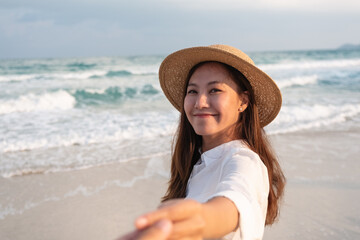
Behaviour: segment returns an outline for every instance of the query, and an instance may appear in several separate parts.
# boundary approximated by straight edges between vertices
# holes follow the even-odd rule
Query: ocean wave
[[[124,129],[119,128],[112,130],[115,132],[110,132],[108,126],[96,126],[104,128],[97,132],[90,132],[86,133],[78,132],[72,132],[68,134],[54,135],[36,139],[9,141],[0,142],[0,152],[5,153],[21,151],[29,151],[42,148],[50,148],[74,146],[82,146],[94,144],[127,140],[135,140],[139,138],[154,138],[164,136],[172,135],[174,131],[174,127],[170,124],[161,126],[146,127],[138,126],[131,126],[135,123],[131,123]]]
[[[97,79],[98,78],[110,78],[123,77],[135,75],[156,75],[158,72],[152,69],[147,69],[149,70],[143,69],[128,69],[126,70],[110,70],[103,74],[95,74],[90,76],[89,78]]]
[[[66,166],[54,166],[50,164],[48,166],[18,169],[16,170],[6,171],[0,174],[4,178],[9,178],[29,175],[36,174],[45,174],[61,172],[67,172],[71,171],[87,169],[95,167],[99,167],[108,165],[116,163],[126,163],[143,159],[151,159],[156,158],[157,161],[162,157],[170,155],[172,153],[169,151],[164,151],[160,152],[147,154],[144,156],[139,156],[122,159],[117,161],[92,163],[94,164],[77,165],[72,167]],[[151,171],[155,171],[158,174],[164,177],[168,177],[169,173],[162,168],[156,167],[158,168],[151,168]],[[131,187],[133,181],[128,182],[124,182],[124,186]],[[70,193],[66,195],[75,195]]]
[[[25,74],[23,75],[0,75],[0,82],[14,82],[27,81],[27,80],[36,78],[39,75],[31,74]]]
[[[42,80],[40,81],[49,80],[84,80],[92,78],[94,76],[101,76],[107,73],[105,72],[107,71],[97,70],[93,70],[92,71],[70,72],[56,73],[52,73],[30,74],[8,75],[0,75],[0,82],[18,82],[23,81]]]
[[[72,112],[60,118],[63,114],[57,112],[42,114],[20,123],[26,126],[18,126],[21,129],[28,130],[30,125],[32,129],[40,128],[35,135],[31,135],[25,134],[20,130],[16,137],[6,137],[13,135],[10,133],[2,137],[7,141],[0,141],[0,153],[4,153],[22,151],[28,151],[36,149],[75,146],[86,146],[92,144],[104,143],[118,141],[126,141],[140,139],[150,139],[172,135],[175,130],[174,123],[176,122],[177,112],[172,112],[160,115],[156,112],[148,112],[144,111],[133,115],[127,115],[120,113],[117,114],[105,112],[90,111],[81,116],[81,121],[77,112]],[[14,116],[19,122],[19,117],[10,115],[7,121],[14,121]],[[54,119],[59,119],[55,123]]]
[[[37,111],[60,110],[67,110],[72,108],[75,106],[76,102],[75,98],[67,92],[63,90],[61,90],[54,92],[49,92],[41,94],[35,94],[31,93],[26,95],[20,96],[19,98],[15,99],[4,100],[0,100],[0,114],[7,114],[17,112],[32,112]]]
[[[302,86],[306,85],[313,84],[317,83],[318,79],[317,75],[312,75],[308,76],[302,76],[294,77],[287,79],[280,79],[277,81],[276,82],[279,88],[285,88],[295,86]]]
[[[97,66],[97,64],[93,63],[95,64],[89,64],[81,62],[74,62],[66,65],[71,71],[86,70],[91,69]]]
[[[279,115],[272,124],[268,127],[269,131],[269,134],[275,134],[295,132],[303,130],[310,129],[327,126],[334,124],[346,122],[353,117],[360,114],[360,104],[346,104],[341,106],[329,105],[321,105],[317,104],[312,106],[294,106],[296,107],[283,106]]]
[[[83,103],[86,104],[95,105],[103,103],[112,103],[121,101],[125,99],[130,99],[146,95],[154,95],[160,92],[150,84],[147,84],[141,87],[119,87],[115,86],[104,89],[80,89],[75,91],[74,96],[79,105]]]
[[[53,172],[58,172],[55,170],[50,170],[50,171],[44,168],[33,168],[35,169],[27,168],[23,168],[25,169],[20,169],[8,172],[5,172],[0,175],[4,178],[9,178],[19,176],[23,176],[35,174],[41,174]]]
[[[30,93],[13,98],[7,98],[0,99],[0,115],[10,114],[9,118],[12,113],[22,113],[22,114],[14,116],[15,120],[36,112],[47,112],[62,111],[80,107],[85,109],[92,106],[103,106],[107,107],[111,105],[116,105],[122,102],[127,102],[131,105],[129,101],[137,103],[146,100],[158,98],[160,92],[159,87],[149,84],[141,85],[134,87],[122,87],[114,86],[106,88],[96,88],[69,90],[60,89],[56,91],[37,93]]]
[[[101,75],[105,73],[107,71],[101,70],[94,70],[90,71],[86,71],[74,72],[68,73],[70,72],[62,73],[50,74],[44,75],[44,78],[57,79],[62,80],[60,79],[69,80],[77,80],[77,79],[81,80],[88,79],[95,75]]]
[[[330,60],[314,61],[310,61],[288,62],[282,62],[274,64],[265,64],[259,65],[259,68],[263,70],[263,71],[278,70],[282,70],[303,69],[320,69],[337,68],[356,67],[360,67],[360,59],[340,59],[336,60]]]
[[[37,72],[41,72],[50,71],[53,67],[52,65],[40,63],[31,63],[31,59],[30,62],[23,64],[19,62],[14,62],[11,64],[7,64],[1,68],[0,69],[6,70],[4,71],[18,74],[27,74]]]
[[[120,70],[122,71],[108,71],[105,76],[108,77],[114,77],[123,76],[127,76],[132,75],[132,73],[128,71],[124,70]]]
[[[149,71],[138,69],[139,70],[134,69],[130,70],[103,70],[98,70],[75,71],[59,72],[55,73],[47,72],[49,73],[26,74],[18,74],[4,75],[0,75],[0,82],[16,82],[38,80],[84,80],[89,79],[110,78],[123,77],[127,77],[135,75],[156,75],[158,71],[149,70]]]
[[[127,71],[134,75],[157,75],[158,73],[158,69],[160,65],[161,64],[153,64],[149,65],[133,65],[128,66],[124,69],[121,69]]]

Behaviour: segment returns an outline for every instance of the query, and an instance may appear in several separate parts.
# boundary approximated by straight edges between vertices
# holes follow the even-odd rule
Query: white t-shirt
[[[203,203],[217,196],[222,196],[231,200],[236,206],[240,215],[239,226],[235,232],[230,233],[221,239],[242,240],[247,240],[262,239],[264,230],[267,208],[267,202],[269,191],[269,183],[267,169],[257,154],[248,148],[246,144],[241,140],[235,140],[218,146],[203,153],[201,157],[194,167],[188,182],[186,198],[193,199]]]

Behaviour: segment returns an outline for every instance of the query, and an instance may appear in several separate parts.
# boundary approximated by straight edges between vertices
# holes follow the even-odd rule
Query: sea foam
[[[0,100],[0,114],[7,114],[17,112],[28,112],[37,111],[60,110],[67,110],[72,108],[75,106],[76,102],[75,98],[67,92],[63,90],[60,90],[55,92],[49,92],[41,94],[35,94],[31,93],[21,96],[16,99]]]
[[[0,82],[16,82],[25,81],[27,80],[36,78],[37,74],[26,74],[22,75],[0,75]]]
[[[316,104],[312,106],[283,106],[278,116],[269,128],[269,134],[276,134],[294,132],[309,129],[327,126],[338,123],[346,122],[348,119],[360,114],[360,104],[346,104],[341,106],[331,105],[322,105]]]
[[[19,125],[19,129],[28,129],[30,125],[32,129],[37,129],[35,138],[23,131],[16,132],[16,138],[12,132],[6,132],[4,135],[5,140],[0,142],[0,153],[6,153],[20,151],[26,151],[44,148],[66,147],[76,145],[86,146],[87,145],[102,143],[108,143],[116,141],[126,141],[140,139],[154,139],[171,135],[175,132],[176,113],[164,114],[160,116],[155,112],[147,112],[138,113],[132,116],[128,116],[120,113],[116,114],[110,114],[102,112],[90,112],[80,118],[76,111],[66,114],[55,112],[34,116],[19,123],[26,126]],[[53,119],[59,119],[55,123]],[[61,119],[58,115],[63,115]]]
[[[338,59],[336,60],[322,60],[312,61],[290,62],[284,62],[269,64],[262,64],[258,67],[264,71],[275,70],[285,70],[306,69],[322,69],[337,68],[356,67],[360,67],[360,59]]]
[[[312,75],[308,76],[299,76],[286,79],[280,79],[276,81],[279,88],[283,88],[295,86],[302,86],[306,85],[313,84],[317,83],[318,79],[317,75]]]

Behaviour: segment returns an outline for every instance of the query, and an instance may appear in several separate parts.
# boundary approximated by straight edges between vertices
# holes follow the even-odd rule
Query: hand
[[[156,223],[149,227],[145,229],[141,230],[136,230],[132,232],[117,239],[118,240],[166,240],[170,233],[172,229],[172,223],[168,220],[162,219],[164,220],[157,221]]]
[[[176,199],[167,201],[160,205],[159,209],[148,213],[143,215],[136,219],[135,225],[138,231],[150,229],[154,227],[161,220],[167,220],[172,222],[172,230],[170,234],[167,239],[173,240],[178,239],[194,240],[203,239],[203,233],[205,226],[205,221],[203,215],[203,209],[202,204],[194,200],[186,199]],[[137,239],[160,239],[158,238],[150,238],[151,232],[141,234],[143,238],[134,238]]]

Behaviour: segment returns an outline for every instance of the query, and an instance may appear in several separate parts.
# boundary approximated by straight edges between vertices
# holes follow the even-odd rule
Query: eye
[[[197,91],[193,89],[189,89],[187,92],[187,94],[196,94],[197,92]]]
[[[215,93],[223,91],[217,88],[214,88],[210,90],[210,93]]]

